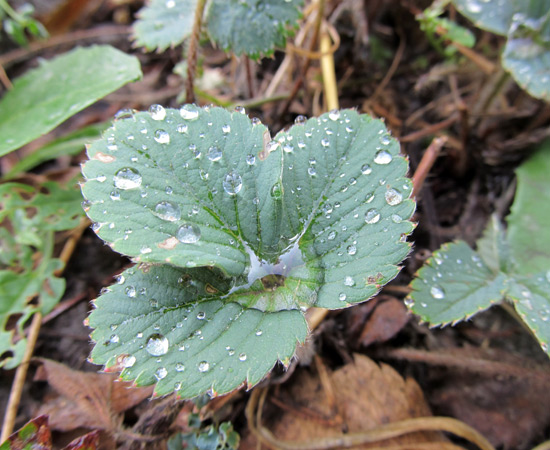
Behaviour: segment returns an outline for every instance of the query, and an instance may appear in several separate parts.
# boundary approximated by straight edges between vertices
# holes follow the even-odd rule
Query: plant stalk
[[[186,92],[186,99],[187,103],[191,103],[195,102],[194,85],[194,79],[196,71],[197,55],[198,44],[206,0],[198,0],[196,7],[192,31],[190,38],[187,59],[187,69]]]

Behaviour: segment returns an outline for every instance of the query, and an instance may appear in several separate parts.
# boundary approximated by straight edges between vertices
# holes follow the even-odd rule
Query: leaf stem
[[[194,79],[196,71],[197,53],[198,44],[206,0],[198,0],[196,7],[192,31],[190,38],[187,59],[187,69],[186,92],[186,99],[187,103],[191,103],[195,102],[194,85]]]
[[[4,442],[12,433],[25,381],[29,365],[36,343],[41,325],[42,315],[38,310],[33,317],[25,350],[21,364],[18,366],[12,386],[5,415],[0,439],[0,443]]]

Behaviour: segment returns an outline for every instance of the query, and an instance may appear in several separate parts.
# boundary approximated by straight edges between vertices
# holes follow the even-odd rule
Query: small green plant
[[[34,13],[34,7],[29,3],[25,3],[17,10],[13,9],[6,0],[0,0],[0,19],[2,22],[2,28],[11,39],[19,45],[24,46],[28,44],[27,33],[36,37],[45,37],[48,35],[47,31],[41,23],[32,17]]]
[[[310,307],[344,308],[369,299],[400,272],[398,265],[411,249],[405,238],[414,228],[409,220],[414,210],[406,160],[399,155],[399,143],[389,135],[382,122],[350,110],[335,111],[307,120],[300,118],[295,125],[271,138],[268,129],[256,119],[251,121],[242,107],[233,112],[218,108],[185,105],[179,110],[154,105],[147,111],[119,118],[103,137],[88,149],[89,160],[83,167],[86,211],[97,234],[118,252],[130,256],[138,264],[122,273],[115,284],[97,299],[89,320],[95,345],[90,361],[122,370],[121,378],[143,386],[156,383],[155,394],[164,395],[175,391],[183,398],[227,393],[246,383],[249,388],[259,382],[279,360],[287,367],[298,343],[306,340],[308,329],[303,313]]]
[[[224,422],[217,426],[212,425],[204,426],[197,414],[191,414],[188,423],[189,427],[192,431],[185,433],[179,433],[168,440],[167,446],[168,450],[178,450],[184,448],[191,450],[237,450],[240,442],[240,437],[238,433],[233,430],[233,425],[229,422]]]
[[[550,143],[546,142],[536,155],[517,169],[518,187],[511,213],[508,217],[508,229],[506,234],[497,219],[493,218],[479,241],[475,252],[463,241],[446,244],[432,256],[420,270],[411,285],[413,292],[406,302],[411,311],[433,326],[457,323],[505,299],[512,302],[517,312],[535,335],[545,352],[549,353],[550,329],[550,257],[548,251],[550,247],[550,230],[547,225],[550,218],[547,206],[550,202],[550,185],[547,175],[550,170]]]
[[[550,100],[550,0],[510,0],[506,1],[494,0],[452,0],[457,9],[478,27],[506,37],[507,39],[502,55],[502,65],[509,72],[519,85],[533,96],[546,100]]]
[[[416,17],[420,24],[421,29],[426,33],[426,37],[434,47],[441,53],[447,57],[453,56],[456,52],[456,48],[452,43],[457,43],[463,46],[471,48],[475,45],[475,37],[469,30],[446,18],[441,17],[444,12],[444,8],[451,0],[438,0]]]
[[[211,39],[225,51],[231,51],[237,55],[245,54],[255,59],[272,54],[276,47],[284,47],[286,38],[295,27],[300,16],[300,8],[303,0],[211,0],[206,13],[206,30]],[[199,0],[153,0],[139,12],[139,19],[134,26],[134,37],[137,45],[142,46],[149,50],[162,50],[182,43],[191,33]],[[203,10],[199,8],[198,14],[202,14]]]

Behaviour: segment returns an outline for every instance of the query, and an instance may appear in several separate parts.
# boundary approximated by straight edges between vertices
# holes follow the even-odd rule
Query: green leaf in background
[[[479,28],[504,36],[508,33],[514,14],[527,12],[529,3],[534,3],[531,0],[452,0],[457,10],[475,24]],[[540,0],[541,3],[547,0]]]
[[[109,46],[93,46],[88,48],[78,48],[44,63],[15,80],[13,87],[0,101],[0,157],[50,131],[65,120],[96,101],[124,85],[142,77],[138,59]]]
[[[75,184],[66,190],[53,182],[48,182],[38,188],[16,183],[0,184],[0,221],[3,226],[0,230],[0,316],[0,354],[5,356],[0,362],[0,366],[13,369],[20,363],[26,344],[23,327],[37,310],[46,315],[57,304],[65,290],[65,279],[57,277],[56,272],[64,266],[59,259],[53,259],[53,235],[55,231],[67,230],[76,226],[82,218],[79,193]],[[8,326],[13,319],[16,319],[14,328]]]
[[[284,48],[287,38],[291,33],[292,29],[296,27],[301,14],[300,10],[303,0],[212,0],[207,17],[207,29],[210,36],[224,51],[231,51],[237,55],[245,54],[256,60],[263,55],[271,55],[276,47]]]
[[[191,32],[193,24],[197,0],[151,0],[138,14],[138,20],[134,23],[133,32],[136,45],[144,47],[149,51],[156,50],[162,51],[169,47],[173,47],[181,43]]]
[[[410,249],[404,238],[414,229],[409,220],[414,210],[406,160],[399,155],[399,146],[381,122],[351,110],[336,111],[299,123],[272,139],[267,128],[257,121],[251,121],[240,108],[237,112],[185,105],[178,111],[153,104],[148,113],[138,113],[119,120],[88,151],[90,159],[84,166],[86,209],[98,235],[118,251],[146,264],[125,272],[119,282],[98,299],[89,320],[96,345],[92,354],[93,361],[109,368],[123,368],[122,377],[143,385],[155,383],[157,395],[177,389],[181,397],[192,397],[207,392],[226,393],[246,382],[250,386],[258,382],[278,360],[288,364],[298,342],[303,342],[308,332],[303,313],[310,306],[341,308],[369,299],[399,272],[398,265]]]
[[[19,161],[13,166],[9,172],[5,174],[3,178],[8,179],[13,177],[20,173],[28,171],[45,162],[63,156],[69,155],[73,156],[78,154],[84,150],[86,144],[88,144],[100,137],[102,132],[109,126],[105,123],[101,123],[91,125],[70,133],[45,145]]]
[[[517,189],[515,198],[511,208],[511,214],[507,217],[508,227],[508,240],[510,247],[511,255],[517,263],[516,273],[523,275],[531,275],[550,270],[550,226],[550,179],[548,175],[550,171],[550,141],[545,141],[534,155],[516,170],[517,178]]]
[[[550,330],[550,233],[548,229],[550,197],[550,180],[547,175],[550,169],[550,142],[545,142],[534,156],[517,169],[518,186],[511,213],[508,217],[508,232],[506,237],[497,219],[493,218],[481,238],[477,243],[478,251],[474,251],[464,242],[446,244],[434,254],[419,271],[411,286],[413,290],[406,303],[410,310],[432,325],[444,325],[457,322],[506,299],[512,302],[516,310],[536,337],[544,351],[549,354]]]

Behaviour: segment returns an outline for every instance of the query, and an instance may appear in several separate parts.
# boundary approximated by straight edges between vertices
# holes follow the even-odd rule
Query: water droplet
[[[226,124],[222,126],[222,132],[225,134],[229,134],[231,132],[231,128],[229,124]]]
[[[252,123],[253,125],[257,125],[261,124],[261,120],[259,118],[255,117],[253,118],[252,119]]]
[[[307,121],[307,117],[303,115],[298,115],[295,119],[294,123],[298,125],[303,125]]]
[[[244,353],[239,354],[239,357],[238,357],[240,361],[244,361],[242,362],[246,361],[247,357],[248,356]]]
[[[470,13],[477,14],[481,12],[482,10],[482,6],[474,0],[468,0],[466,3],[466,8]]]
[[[440,287],[436,285],[435,285],[431,287],[430,292],[433,298],[438,299],[442,299],[445,297],[445,293],[443,289]]]
[[[203,373],[208,371],[210,368],[210,366],[208,362],[206,361],[201,361],[198,365],[198,370]]]
[[[348,286],[349,287],[353,287],[355,285],[355,281],[354,281],[353,277],[349,276],[346,276],[344,280],[344,285]]]
[[[136,290],[134,286],[128,286],[127,288],[126,286],[125,292],[128,297],[132,298],[136,297]]]
[[[234,110],[236,111],[234,112],[237,112],[241,114],[246,114],[246,109],[242,106],[238,105],[240,106],[235,106]]]
[[[178,228],[176,236],[179,241],[183,243],[189,244],[198,242],[200,238],[201,234],[200,229],[197,225],[191,224],[186,223]]]
[[[119,336],[115,334],[114,334],[112,335],[111,335],[109,340],[111,344],[112,343],[118,343],[119,341]]]
[[[352,256],[356,254],[357,250],[356,246],[354,245],[349,245],[347,248],[347,253]]]
[[[187,133],[188,131],[188,125],[186,124],[179,124],[176,129],[178,133]]]
[[[199,173],[200,178],[204,181],[206,181],[209,177],[209,173],[202,169],[201,169]]]
[[[330,120],[335,121],[339,119],[340,117],[340,113],[338,110],[334,109],[329,112],[328,116]]]
[[[223,185],[224,191],[230,195],[236,195],[241,189],[243,184],[241,176],[235,171],[230,171],[225,177],[223,181]]]
[[[116,190],[113,190],[110,194],[110,196],[111,200],[116,201],[120,200],[120,192]]]
[[[175,368],[177,372],[181,372],[185,370],[185,367],[183,363],[176,363]]]
[[[392,221],[395,223],[401,223],[403,220],[401,216],[397,214],[393,214],[391,217]]]
[[[387,203],[391,206],[393,206],[397,205],[401,203],[403,199],[403,195],[395,189],[391,188],[386,191],[385,195],[385,199]]]
[[[166,201],[162,201],[155,206],[155,215],[160,218],[167,221],[173,222],[179,220],[181,216],[180,208],[178,206]]]
[[[256,336],[261,336],[263,333],[263,331],[261,330],[257,330],[255,333]]]
[[[135,363],[136,361],[136,357],[132,355],[126,355],[122,360],[122,365],[124,368],[128,368],[132,367]]]
[[[389,164],[392,160],[393,158],[391,154],[385,150],[381,150],[376,153],[376,154],[374,158],[374,162],[377,164],[384,165]]]
[[[167,9],[171,9],[175,7],[176,5],[176,4],[175,0],[166,0],[166,2],[165,4]]]
[[[166,377],[168,372],[167,373],[167,369],[163,367],[159,368],[155,371],[155,378],[157,378],[157,380],[160,380]]]
[[[321,145],[326,148],[327,147],[331,144],[330,143],[328,139],[324,138],[321,141]]]
[[[362,174],[366,175],[370,175],[368,174],[372,173],[372,169],[368,164],[364,164],[361,168]]]
[[[219,161],[222,157],[222,152],[218,147],[214,146],[213,146],[209,148],[207,156],[209,160],[215,162],[215,161]]]
[[[185,105],[180,108],[180,116],[185,120],[192,121],[196,120],[199,116],[199,112],[194,105]]]
[[[317,173],[315,168],[313,167],[309,167],[308,170],[308,174],[311,176],[317,175],[315,174]]]
[[[171,186],[167,186],[165,189],[165,192],[167,195],[171,195],[173,192],[173,188]]]
[[[154,135],[154,139],[157,143],[164,144],[168,144],[170,141],[170,135],[165,130],[159,129],[160,130],[156,130]]]
[[[140,249],[140,253],[143,254],[147,254],[152,252],[152,249],[149,247],[145,245],[143,245]]]
[[[134,119],[134,112],[132,109],[126,108],[118,111],[114,116],[114,120],[117,121],[127,119]]]
[[[365,214],[365,222],[369,224],[373,224],[377,223],[380,219],[380,215],[378,211],[375,209],[369,209]]]
[[[166,115],[166,111],[164,107],[158,104],[154,104],[149,107],[148,111],[152,119],[155,120],[159,121],[164,120],[164,119]]]
[[[156,333],[150,336],[147,340],[146,347],[146,351],[153,356],[160,356],[166,354],[168,351],[169,343],[167,338],[160,334]]]
[[[256,159],[254,155],[250,154],[246,156],[246,163],[249,165],[254,165]]]
[[[380,137],[380,143],[385,146],[390,144],[391,142],[391,137],[387,134]]]
[[[282,196],[283,190],[282,192],[282,187],[280,183],[275,183],[277,184],[274,184],[271,190],[271,196],[276,199],[280,199]]]
[[[328,240],[334,240],[337,234],[336,231],[330,231],[327,237]]]
[[[345,293],[340,293],[339,296],[339,300],[341,301],[345,301],[347,297]]]
[[[113,179],[115,187],[124,190],[134,189],[140,187],[142,183],[142,178],[140,174],[137,170],[132,168],[127,167],[121,169],[117,171]]]
[[[413,299],[410,297],[406,297],[404,301],[405,306],[409,307],[407,308],[411,308],[413,307],[415,303]]]
[[[198,320],[204,320],[206,316],[205,312],[201,311],[197,313],[197,316],[196,316]]]

